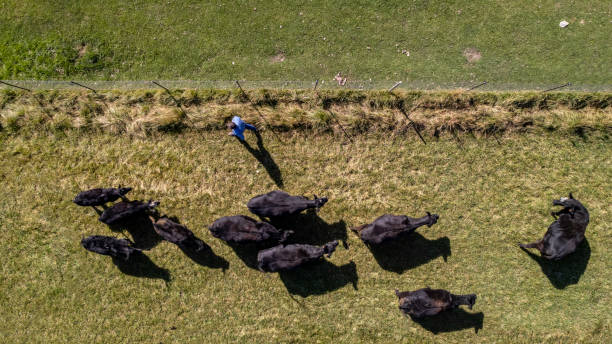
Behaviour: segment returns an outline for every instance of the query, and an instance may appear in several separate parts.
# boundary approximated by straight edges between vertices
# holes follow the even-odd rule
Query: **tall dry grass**
[[[4,90],[0,94],[0,123],[3,131],[9,133],[43,131],[83,130],[142,136],[158,132],[203,131],[223,128],[223,123],[236,114],[261,127],[270,127],[281,132],[298,129],[341,133],[345,131],[354,134],[377,132],[398,135],[410,132],[410,126],[414,125],[427,135],[438,135],[445,132],[466,132],[480,134],[533,131],[560,131],[569,133],[612,130],[612,94],[596,93],[534,93],[526,92],[504,93],[428,92],[402,92],[392,93],[381,91],[325,90],[318,92],[303,90],[251,90],[247,96],[235,90],[175,90],[172,98],[165,92],[152,90],[110,91],[94,94],[77,91],[44,91],[33,94]]]

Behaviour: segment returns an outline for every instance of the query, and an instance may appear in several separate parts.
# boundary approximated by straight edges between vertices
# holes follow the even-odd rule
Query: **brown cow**
[[[329,200],[325,197],[319,198],[315,195],[314,199],[310,200],[303,196],[292,196],[283,191],[277,190],[264,194],[253,197],[247,204],[247,206],[252,213],[262,217],[266,217],[273,218],[293,215],[307,209],[314,208],[318,209],[324,205]]]
[[[140,249],[133,247],[133,243],[126,239],[119,239],[112,237],[95,235],[82,239],[81,244],[86,250],[100,254],[109,256],[127,261],[129,260],[132,254],[140,252],[142,251]]]
[[[165,240],[177,245],[178,246],[183,249],[198,252],[208,247],[203,241],[195,236],[193,232],[184,225],[173,221],[166,216],[163,216],[156,220],[154,217],[150,216],[155,232]]]
[[[574,199],[572,194],[570,193],[568,198],[563,197],[558,200],[553,200],[553,205],[565,207],[560,211],[550,213],[556,219],[548,228],[548,229],[542,240],[527,244],[518,244],[522,249],[535,248],[539,250],[543,258],[554,260],[558,260],[576,251],[579,244],[584,240],[586,228],[589,222],[589,215],[588,211],[578,200]]]
[[[439,215],[427,212],[426,216],[419,218],[412,218],[407,216],[386,214],[379,217],[374,222],[350,229],[354,232],[367,244],[372,244],[377,245],[387,240],[395,239],[404,234],[413,232],[415,230],[419,227],[424,225],[431,226],[436,223],[439,218]]]
[[[288,271],[306,263],[319,260],[325,253],[329,259],[335,250],[339,241],[333,241],[321,246],[317,246],[302,244],[296,244],[284,246],[280,245],[260,251],[257,256],[258,268],[260,271],[269,272]]]
[[[83,206],[90,206],[94,207],[99,206],[105,206],[109,202],[113,202],[120,198],[124,201],[128,201],[124,194],[126,194],[133,189],[131,188],[124,188],[121,187],[117,188],[97,188],[81,192],[74,198],[73,202],[78,205]]]
[[[404,313],[416,318],[420,318],[428,316],[432,316],[444,311],[451,309],[456,308],[460,305],[467,305],[471,310],[477,298],[476,294],[460,295],[456,295],[442,289],[431,289],[428,287],[414,291],[400,292],[396,288],[395,293],[399,300],[399,307]]]
[[[129,218],[135,215],[140,214],[147,211],[152,210],[159,205],[160,201],[151,201],[151,200],[147,202],[135,201],[124,202],[126,201],[120,202],[107,209],[100,215],[99,220],[100,221],[108,225],[111,225],[115,223]]]
[[[294,231],[282,231],[276,228],[272,225],[266,222],[259,222],[249,216],[237,215],[235,216],[228,216],[220,218],[213,222],[209,227],[211,234],[215,237],[230,243],[259,243],[269,241],[275,241],[280,243],[284,242],[289,235]]]

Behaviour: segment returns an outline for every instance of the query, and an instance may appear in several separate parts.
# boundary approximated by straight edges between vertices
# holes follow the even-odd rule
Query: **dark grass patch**
[[[112,61],[112,53],[104,43],[92,41],[67,41],[62,39],[46,38],[45,39],[13,40],[0,41],[0,75],[0,79],[63,79],[78,75],[91,75],[104,70]]]

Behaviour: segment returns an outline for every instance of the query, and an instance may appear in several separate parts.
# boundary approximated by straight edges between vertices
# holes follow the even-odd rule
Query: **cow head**
[[[161,202],[157,201],[149,200],[147,204],[147,205],[150,211],[151,210],[152,210],[157,207],[160,203]]]
[[[432,214],[429,212],[427,212],[428,220],[427,226],[430,227],[435,224],[436,224],[439,218],[439,215],[437,214]]]
[[[133,188],[129,187],[124,188],[120,186],[119,187],[119,194],[123,196],[124,195],[131,191],[132,189]]]
[[[85,249],[90,250],[95,246],[95,245],[93,237],[86,237],[88,238],[82,238],[81,243],[81,244]]]
[[[193,237],[180,243],[182,245],[187,249],[196,252],[200,252],[208,247],[208,245],[203,242],[203,241],[195,237]]]
[[[327,197],[318,198],[317,195],[314,195],[314,200],[316,208],[318,209],[320,208],[327,203],[328,199]]]
[[[337,240],[335,240],[333,241],[328,243],[324,245],[323,249],[328,258],[330,258],[335,250],[339,243]]]
[[[554,212],[555,215],[560,215],[565,213],[570,214],[571,217],[574,217],[574,213],[584,208],[582,204],[578,200],[574,199],[574,197],[570,191],[569,197],[562,197],[553,201],[553,205],[563,206],[563,209],[557,212]]]
[[[573,198],[572,192],[571,194],[570,192],[569,197],[561,197],[561,198],[557,200],[553,200],[553,205],[557,206],[561,206],[565,208],[561,211],[556,213],[557,214],[568,213],[573,216],[575,211],[580,209],[582,205],[581,204],[580,202]]]
[[[294,231],[290,230],[287,230],[282,233],[280,238],[279,240],[279,244],[284,244],[287,240],[290,235],[294,234]]]

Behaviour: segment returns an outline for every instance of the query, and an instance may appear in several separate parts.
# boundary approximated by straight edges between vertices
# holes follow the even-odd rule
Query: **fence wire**
[[[556,88],[555,91],[608,92],[612,92],[612,85],[588,85],[559,83],[555,84],[497,83],[493,81],[483,81],[444,83],[421,81],[403,81],[394,89],[431,91],[442,90],[469,90],[476,86],[478,87],[472,91],[543,91]],[[339,85],[338,81],[321,79],[308,81],[266,80],[259,81],[239,80],[243,88],[248,89],[313,89],[316,84],[316,89],[331,90],[345,89],[352,90],[388,90],[402,80],[347,80],[344,85]],[[121,90],[154,89],[158,87],[149,80],[131,80],[111,81],[89,80],[72,80],[78,83],[96,90]],[[169,89],[233,89],[237,88],[234,80],[155,80]],[[2,80],[8,83],[21,87],[33,90],[47,90],[84,89],[68,80]],[[0,84],[0,89],[12,88],[5,84]]]

